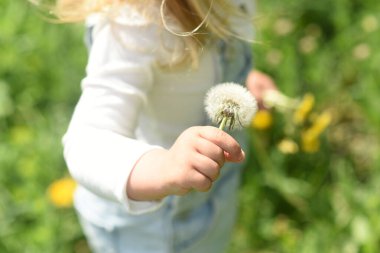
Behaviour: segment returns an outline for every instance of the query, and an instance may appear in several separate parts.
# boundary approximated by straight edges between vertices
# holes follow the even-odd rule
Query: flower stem
[[[220,124],[219,129],[223,130],[227,121],[228,117],[223,117],[222,122]]]

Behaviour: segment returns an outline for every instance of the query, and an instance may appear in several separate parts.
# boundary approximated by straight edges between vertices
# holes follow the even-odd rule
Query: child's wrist
[[[148,152],[142,156],[136,164],[131,173],[128,180],[127,185],[127,192],[128,198],[133,200],[140,201],[149,201],[158,200],[163,198],[170,194],[169,190],[166,186],[168,182],[165,182],[166,178],[162,173],[163,171],[163,164],[168,151],[164,149],[155,149]]]

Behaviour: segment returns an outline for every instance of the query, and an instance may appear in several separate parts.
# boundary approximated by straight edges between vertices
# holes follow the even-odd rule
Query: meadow
[[[375,253],[380,251],[380,92],[380,5],[377,0],[339,0],[333,1],[279,0],[259,1],[257,3],[258,14],[256,18],[256,42],[252,47],[255,57],[255,66],[273,77],[284,97],[296,104],[290,107],[275,105],[248,128],[250,147],[240,195],[239,216],[229,253],[312,253],[316,252]],[[68,253],[85,253],[89,250],[71,205],[70,193],[73,187],[63,158],[61,140],[80,92],[80,81],[84,74],[87,53],[83,41],[83,26],[79,24],[54,24],[46,20],[45,16],[24,0],[0,0],[0,253],[39,253],[43,252]]]

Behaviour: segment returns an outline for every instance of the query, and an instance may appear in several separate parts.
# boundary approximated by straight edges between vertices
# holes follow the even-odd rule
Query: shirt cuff
[[[123,203],[123,205],[126,209],[127,212],[133,214],[137,215],[142,214],[149,212],[152,212],[160,208],[163,204],[163,200],[155,201],[136,201],[128,198],[125,193],[125,195]]]

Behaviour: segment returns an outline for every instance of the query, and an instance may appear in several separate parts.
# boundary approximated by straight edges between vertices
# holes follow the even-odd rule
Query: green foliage
[[[257,41],[253,48],[256,61],[256,67],[269,73],[273,76],[282,92],[291,97],[300,97],[306,92],[314,93],[318,110],[327,109],[333,114],[333,122],[323,136],[322,146],[318,152],[311,154],[300,152],[293,154],[283,154],[276,147],[279,139],[285,132],[283,122],[285,116],[278,112],[273,112],[274,124],[270,129],[263,131],[249,129],[252,145],[248,166],[243,178],[243,186],[240,193],[241,204],[239,221],[230,252],[303,252],[307,253],[320,252],[378,252],[380,248],[380,222],[379,175],[380,163],[378,156],[380,149],[380,117],[378,113],[380,92],[378,68],[379,64],[380,20],[378,1],[355,1],[347,0],[314,2],[301,0],[284,1],[275,0],[258,2]]]
[[[62,155],[60,140],[65,130],[76,99],[79,94],[79,82],[83,72],[86,53],[81,40],[81,27],[51,24],[25,1],[4,1],[0,2],[0,169],[0,252],[75,252],[74,247],[83,244],[83,235],[78,225],[73,209],[58,210],[49,203],[46,192],[49,185],[53,180],[67,174]]]
[[[339,0],[335,1],[274,0],[258,2],[257,42],[253,47],[257,68],[271,74],[284,94],[294,97],[310,92],[315,95],[318,109],[327,109],[332,112],[333,122],[322,137],[322,147],[315,153],[282,154],[277,148],[278,141],[284,133],[282,113],[274,112],[274,123],[270,129],[262,131],[249,129],[251,147],[240,193],[240,213],[230,252],[362,252],[367,253],[378,252],[380,243],[379,157],[379,133],[380,118],[378,113],[380,92],[379,79],[380,6],[376,0]],[[82,26],[53,24],[25,1],[0,1],[0,252],[63,252],[89,252],[73,210],[56,208],[48,201],[47,190],[52,181],[67,175],[60,142],[80,91],[79,82],[83,75],[86,53],[82,40]]]

